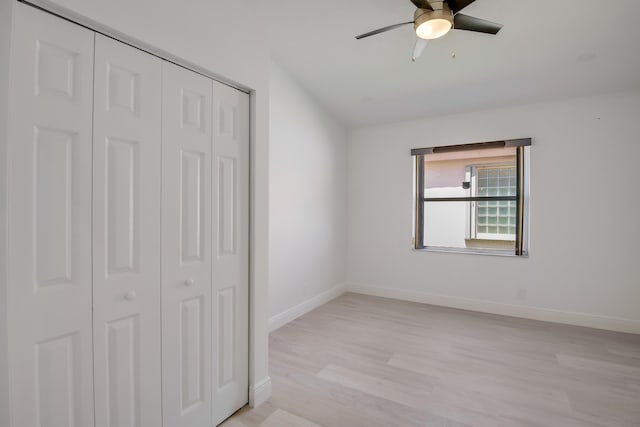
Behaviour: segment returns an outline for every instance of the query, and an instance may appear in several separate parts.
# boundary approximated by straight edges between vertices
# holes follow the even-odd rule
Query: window
[[[470,203],[469,224],[469,239],[482,239],[515,241],[516,229],[516,202],[511,200],[500,200],[498,201],[479,201]],[[500,196],[517,196],[516,167],[513,163],[499,165],[475,165],[467,167],[470,172],[471,180],[470,185],[472,195],[477,197]]]
[[[528,251],[528,197],[529,191],[528,170],[530,139],[521,139],[454,146],[417,149],[412,150],[415,162],[415,177],[414,248],[421,249],[507,255],[526,255]]]

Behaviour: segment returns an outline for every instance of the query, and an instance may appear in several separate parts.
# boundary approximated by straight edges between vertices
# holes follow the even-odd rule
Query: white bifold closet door
[[[249,228],[249,95],[214,81],[213,86],[213,162],[212,166],[213,184],[213,320],[213,424],[216,425],[248,402],[248,284]]]
[[[11,58],[11,104],[8,152],[9,202],[8,305],[11,414],[13,427],[208,427],[218,424],[248,402],[249,95],[22,3],[16,3]]]
[[[97,34],[95,52],[93,215],[93,249],[95,408],[96,426],[113,427],[157,427],[162,426],[161,393],[160,265],[161,119],[161,59]]]
[[[211,270],[212,266],[211,233],[212,216],[211,195],[211,159],[212,133],[211,100],[212,80],[168,62],[163,62],[163,130],[162,213],[162,346],[163,412],[164,426],[211,426]]]
[[[11,425],[24,427],[47,426],[58,427],[93,426],[93,382],[91,308],[91,159],[93,60],[94,35],[91,31],[16,2],[12,46],[12,76],[9,145],[9,198],[8,304],[10,383],[11,401]]]

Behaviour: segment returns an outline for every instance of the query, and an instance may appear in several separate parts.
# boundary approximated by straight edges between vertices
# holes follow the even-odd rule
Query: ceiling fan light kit
[[[447,34],[452,29],[496,35],[503,25],[459,13],[463,9],[476,0],[446,0],[442,1],[432,0],[410,0],[417,8],[415,12],[413,21],[404,22],[384,27],[355,36],[358,40],[398,28],[413,23],[417,39],[414,49],[412,60],[415,61],[425,49],[427,41],[439,38]]]
[[[428,10],[422,9],[417,9],[414,14],[414,27],[417,37],[424,39],[431,40],[439,38],[447,34],[452,27],[454,21],[452,12],[446,3],[440,2],[442,6],[441,9]]]

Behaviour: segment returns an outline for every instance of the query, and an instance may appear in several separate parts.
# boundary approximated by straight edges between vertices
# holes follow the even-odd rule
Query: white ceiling
[[[640,0],[479,0],[464,9],[463,13],[503,24],[504,28],[495,36],[464,31],[454,31],[430,43],[420,59],[415,63],[410,60],[415,38],[412,25],[357,41],[354,36],[383,26],[412,20],[415,8],[409,0],[268,0],[272,56],[276,62],[301,84],[338,119],[349,127],[494,107],[636,88],[640,88]]]

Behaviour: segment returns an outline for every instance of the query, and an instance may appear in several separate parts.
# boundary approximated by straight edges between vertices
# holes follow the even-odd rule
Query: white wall
[[[640,232],[640,181],[638,176],[640,121],[640,92],[634,92],[491,110],[365,128],[352,131],[349,138],[349,235],[347,280],[351,290],[367,293],[484,311],[640,333],[640,282],[638,271]],[[530,256],[526,258],[485,256],[411,251],[412,165],[409,150],[413,148],[507,139],[532,136],[531,164]]]
[[[250,366],[251,400],[262,400],[270,394],[268,375],[268,282],[268,70],[267,23],[263,18],[266,13],[264,3],[256,0],[182,2],[173,0],[32,0],[38,5],[169,59],[175,60],[252,92],[251,153],[252,157],[251,200],[251,263],[250,339],[251,343]],[[3,53],[2,61],[8,60]]]
[[[342,293],[346,269],[346,155],[346,130],[322,108],[294,81],[278,65],[271,64],[270,108],[270,235],[269,298],[272,330]]]

